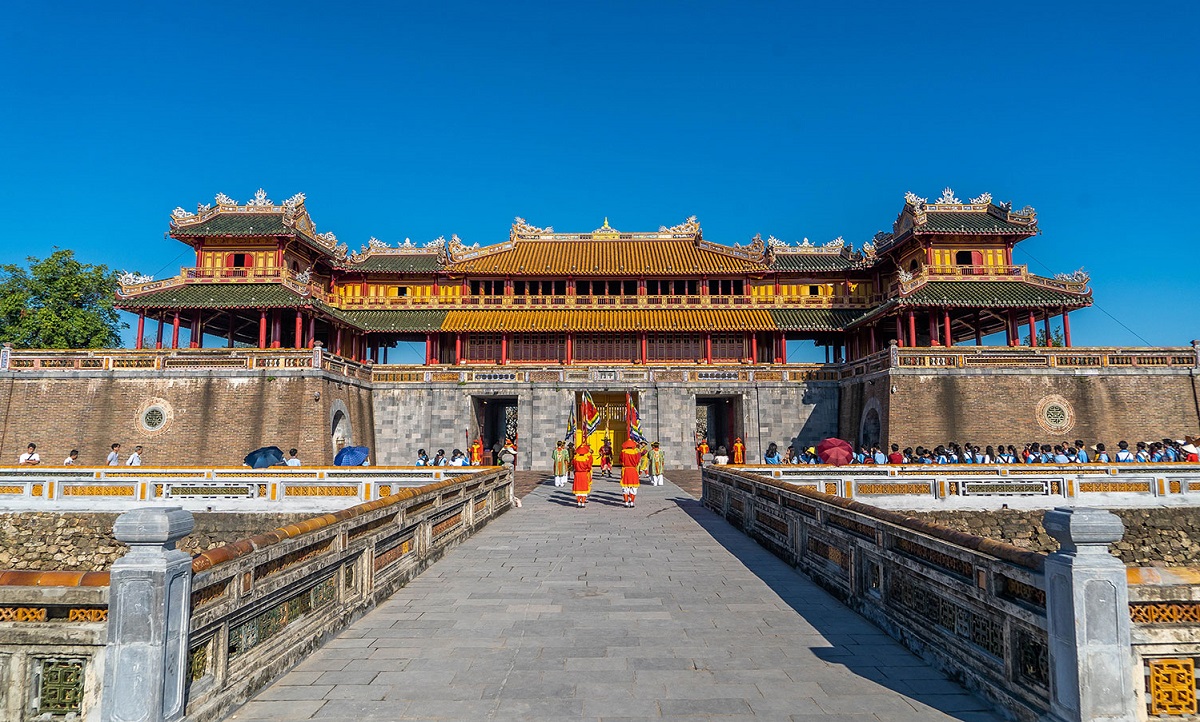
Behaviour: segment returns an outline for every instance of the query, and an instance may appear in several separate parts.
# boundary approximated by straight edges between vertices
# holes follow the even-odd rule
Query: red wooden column
[[[648,358],[648,341],[646,332],[642,332],[639,334],[640,360],[643,365],[647,364]]]
[[[711,365],[713,361],[712,350],[712,338],[711,332],[707,332],[704,334],[705,352],[705,359],[706,363]]]
[[[940,345],[938,334],[938,325],[933,312],[931,310],[928,315],[928,320],[930,340],[930,346]]]
[[[953,346],[954,344],[952,336],[950,311],[947,308],[944,312],[943,319],[944,330],[943,345],[947,347]]]
[[[1063,309],[1062,314],[1062,318],[1064,338],[1065,347],[1071,347],[1072,345],[1068,311]]]
[[[906,346],[903,325],[902,320],[898,314],[895,318],[897,345],[902,348]]]
[[[974,315],[974,323],[975,345],[978,346],[982,346],[982,338],[980,312],[976,311]]]
[[[194,316],[191,326],[191,330],[189,346],[192,348],[203,348],[202,311],[197,311]]]
[[[172,349],[177,349],[179,341],[180,321],[180,312],[176,310],[173,316],[172,345]]]
[[[1007,345],[1011,347],[1019,344],[1019,329],[1014,310],[1009,309],[1006,313],[1006,333]]]
[[[573,333],[566,333],[566,344],[565,363],[570,366],[573,362]]]
[[[306,347],[310,349],[314,347],[315,339],[315,323],[316,321],[315,316],[310,316],[308,320],[307,329],[307,338]]]
[[[140,312],[138,316],[137,336],[134,348],[140,350],[144,348],[143,339],[145,320],[145,312]]]
[[[303,347],[303,318],[301,310],[297,310],[295,313],[295,321],[294,348],[299,349]]]
[[[787,350],[787,341],[785,333],[781,332],[779,337],[780,343],[780,363],[786,364],[788,359]]]
[[[1046,346],[1049,347],[1053,345],[1052,342],[1051,330],[1050,321],[1050,315],[1048,311],[1044,317],[1044,328],[1046,337]]]
[[[158,319],[156,342],[156,350],[160,350],[163,348],[164,326],[164,321],[162,316],[160,315]]]
[[[281,312],[277,310],[272,311],[271,332],[271,337],[270,348],[280,348],[282,331],[281,322]]]
[[[342,328],[340,325],[335,328],[334,347],[333,352],[337,355],[344,355],[344,351],[342,347]]]
[[[260,312],[259,329],[259,341],[258,348],[267,348],[267,312],[264,310]]]
[[[228,321],[227,344],[227,348],[234,348],[234,337],[236,325],[236,317],[234,313],[230,311]]]
[[[428,366],[432,364],[433,338],[433,333],[427,333],[426,338],[425,361],[424,365]]]
[[[501,350],[500,365],[507,365],[508,361],[508,344],[509,334],[504,332],[501,336]],[[506,291],[507,293],[508,284],[511,284],[511,280],[506,283]]]
[[[916,333],[915,313],[910,310],[907,314],[909,339],[907,345],[910,347],[915,347],[917,338]]]
[[[751,332],[751,363],[758,363],[758,336],[757,332]],[[709,355],[711,360],[711,352]]]
[[[1038,342],[1036,335],[1037,331],[1036,326],[1034,312],[1031,310],[1028,314],[1028,325],[1031,337],[1030,342],[1030,347],[1038,347]]]
[[[458,332],[455,336],[455,364],[462,364],[462,334]]]

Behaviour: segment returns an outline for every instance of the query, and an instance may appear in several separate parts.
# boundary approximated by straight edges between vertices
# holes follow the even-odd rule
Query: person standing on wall
[[[40,464],[40,456],[36,451],[36,444],[32,443],[28,443],[27,451],[19,456],[19,465],[36,465]]]
[[[659,443],[660,442],[656,441],[651,444],[651,448],[648,454],[650,480],[653,486],[661,486],[664,482],[665,454],[661,451]]]
[[[581,508],[585,506],[591,487],[593,458],[590,446],[586,443],[580,445],[576,450],[572,463],[574,472],[573,489],[577,502],[577,507]]]
[[[136,466],[141,466],[142,462],[141,458],[142,446],[135,446],[134,452],[127,458],[125,465],[133,467]]]
[[[65,466],[72,466],[77,465],[78,461],[78,450],[72,449],[67,457],[62,464]]]
[[[301,462],[297,455],[298,455],[298,449],[294,448],[289,450],[289,456],[285,464],[290,467],[301,467]]]
[[[119,457],[120,443],[114,443],[110,446],[111,450],[106,459],[106,464],[109,466],[119,466]]]
[[[571,463],[571,456],[566,448],[565,441],[559,440],[552,454],[554,474],[554,486],[560,488],[565,486]]]
[[[620,458],[622,469],[620,482],[622,487],[625,507],[633,508],[639,486],[639,478],[638,467],[641,460],[641,453],[636,443],[631,439],[627,439],[622,446]]]

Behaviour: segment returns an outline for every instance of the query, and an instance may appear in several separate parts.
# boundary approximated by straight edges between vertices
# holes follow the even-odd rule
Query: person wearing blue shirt
[[[1078,463],[1089,463],[1090,459],[1082,440],[1075,440],[1075,447],[1078,451]]]
[[[764,463],[768,465],[779,465],[782,463],[777,444],[771,441],[764,457]]]
[[[417,466],[427,466],[429,463],[429,461],[426,450],[422,448],[418,450],[417,458],[415,464]]]

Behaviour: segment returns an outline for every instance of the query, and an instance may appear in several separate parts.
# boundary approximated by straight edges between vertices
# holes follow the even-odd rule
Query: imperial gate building
[[[468,246],[456,238],[389,246],[373,238],[356,253],[312,221],[302,193],[276,204],[262,191],[243,205],[220,193],[213,204],[173,211],[168,235],[194,248],[194,260],[175,277],[157,280],[125,274],[115,305],[137,315],[137,352],[170,356],[152,368],[187,366],[186,359],[315,352],[359,373],[363,411],[338,410],[359,429],[355,441],[374,446],[378,464],[410,464],[416,449],[459,448],[480,435],[488,446],[507,437],[519,440],[519,466],[546,468],[553,438],[561,437],[577,394],[588,389],[597,399],[616,443],[622,442],[624,394],[636,398],[647,435],[664,443],[671,466],[692,466],[699,436],[715,447],[743,437],[749,459],[759,459],[768,443],[808,445],[833,434],[863,443],[894,439],[918,444],[943,431],[932,423],[904,424],[884,389],[903,385],[888,379],[909,365],[932,374],[987,358],[992,366],[1058,367],[1072,348],[1069,313],[1092,304],[1086,274],[1041,277],[1012,262],[1014,245],[1041,232],[1034,209],[996,202],[987,193],[963,202],[948,189],[934,202],[908,193],[889,231],[856,248],[840,239],[822,245],[792,244],[758,236],[743,244],[706,240],[696,218],[651,232],[624,232],[606,222],[590,233],[562,233],[517,219],[503,242]],[[825,349],[826,364],[788,364],[788,345],[810,340]],[[394,364],[388,351],[402,341],[424,347],[424,364]],[[1061,326],[1063,349],[1042,349],[1054,319]],[[1058,386],[1041,389],[1032,403],[1065,396]],[[1184,348],[1161,365],[1173,368],[1190,360]],[[1098,355],[1078,353],[1081,364],[1109,367]],[[1067,397],[1065,414],[1082,423],[1085,415]],[[985,348],[982,339],[1001,332],[1007,344]],[[1028,431],[1030,421],[1005,421],[1013,434]],[[969,422],[970,413],[955,412],[946,424]],[[325,419],[334,437],[340,421]]]

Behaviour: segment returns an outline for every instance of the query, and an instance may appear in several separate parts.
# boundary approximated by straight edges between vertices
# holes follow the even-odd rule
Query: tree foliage
[[[1052,336],[1048,336],[1044,328],[1039,329],[1037,337],[1038,341],[1038,346],[1045,347],[1065,347],[1065,342],[1062,327],[1054,327]],[[1024,338],[1024,344],[1029,347],[1031,337],[1027,334]]]
[[[18,348],[91,348],[114,347],[120,345],[120,331],[128,326],[120,321],[114,302],[117,274],[104,265],[85,264],[77,260],[72,250],[56,249],[45,259],[27,257],[28,268],[12,264],[0,265],[0,342],[7,342]]]

